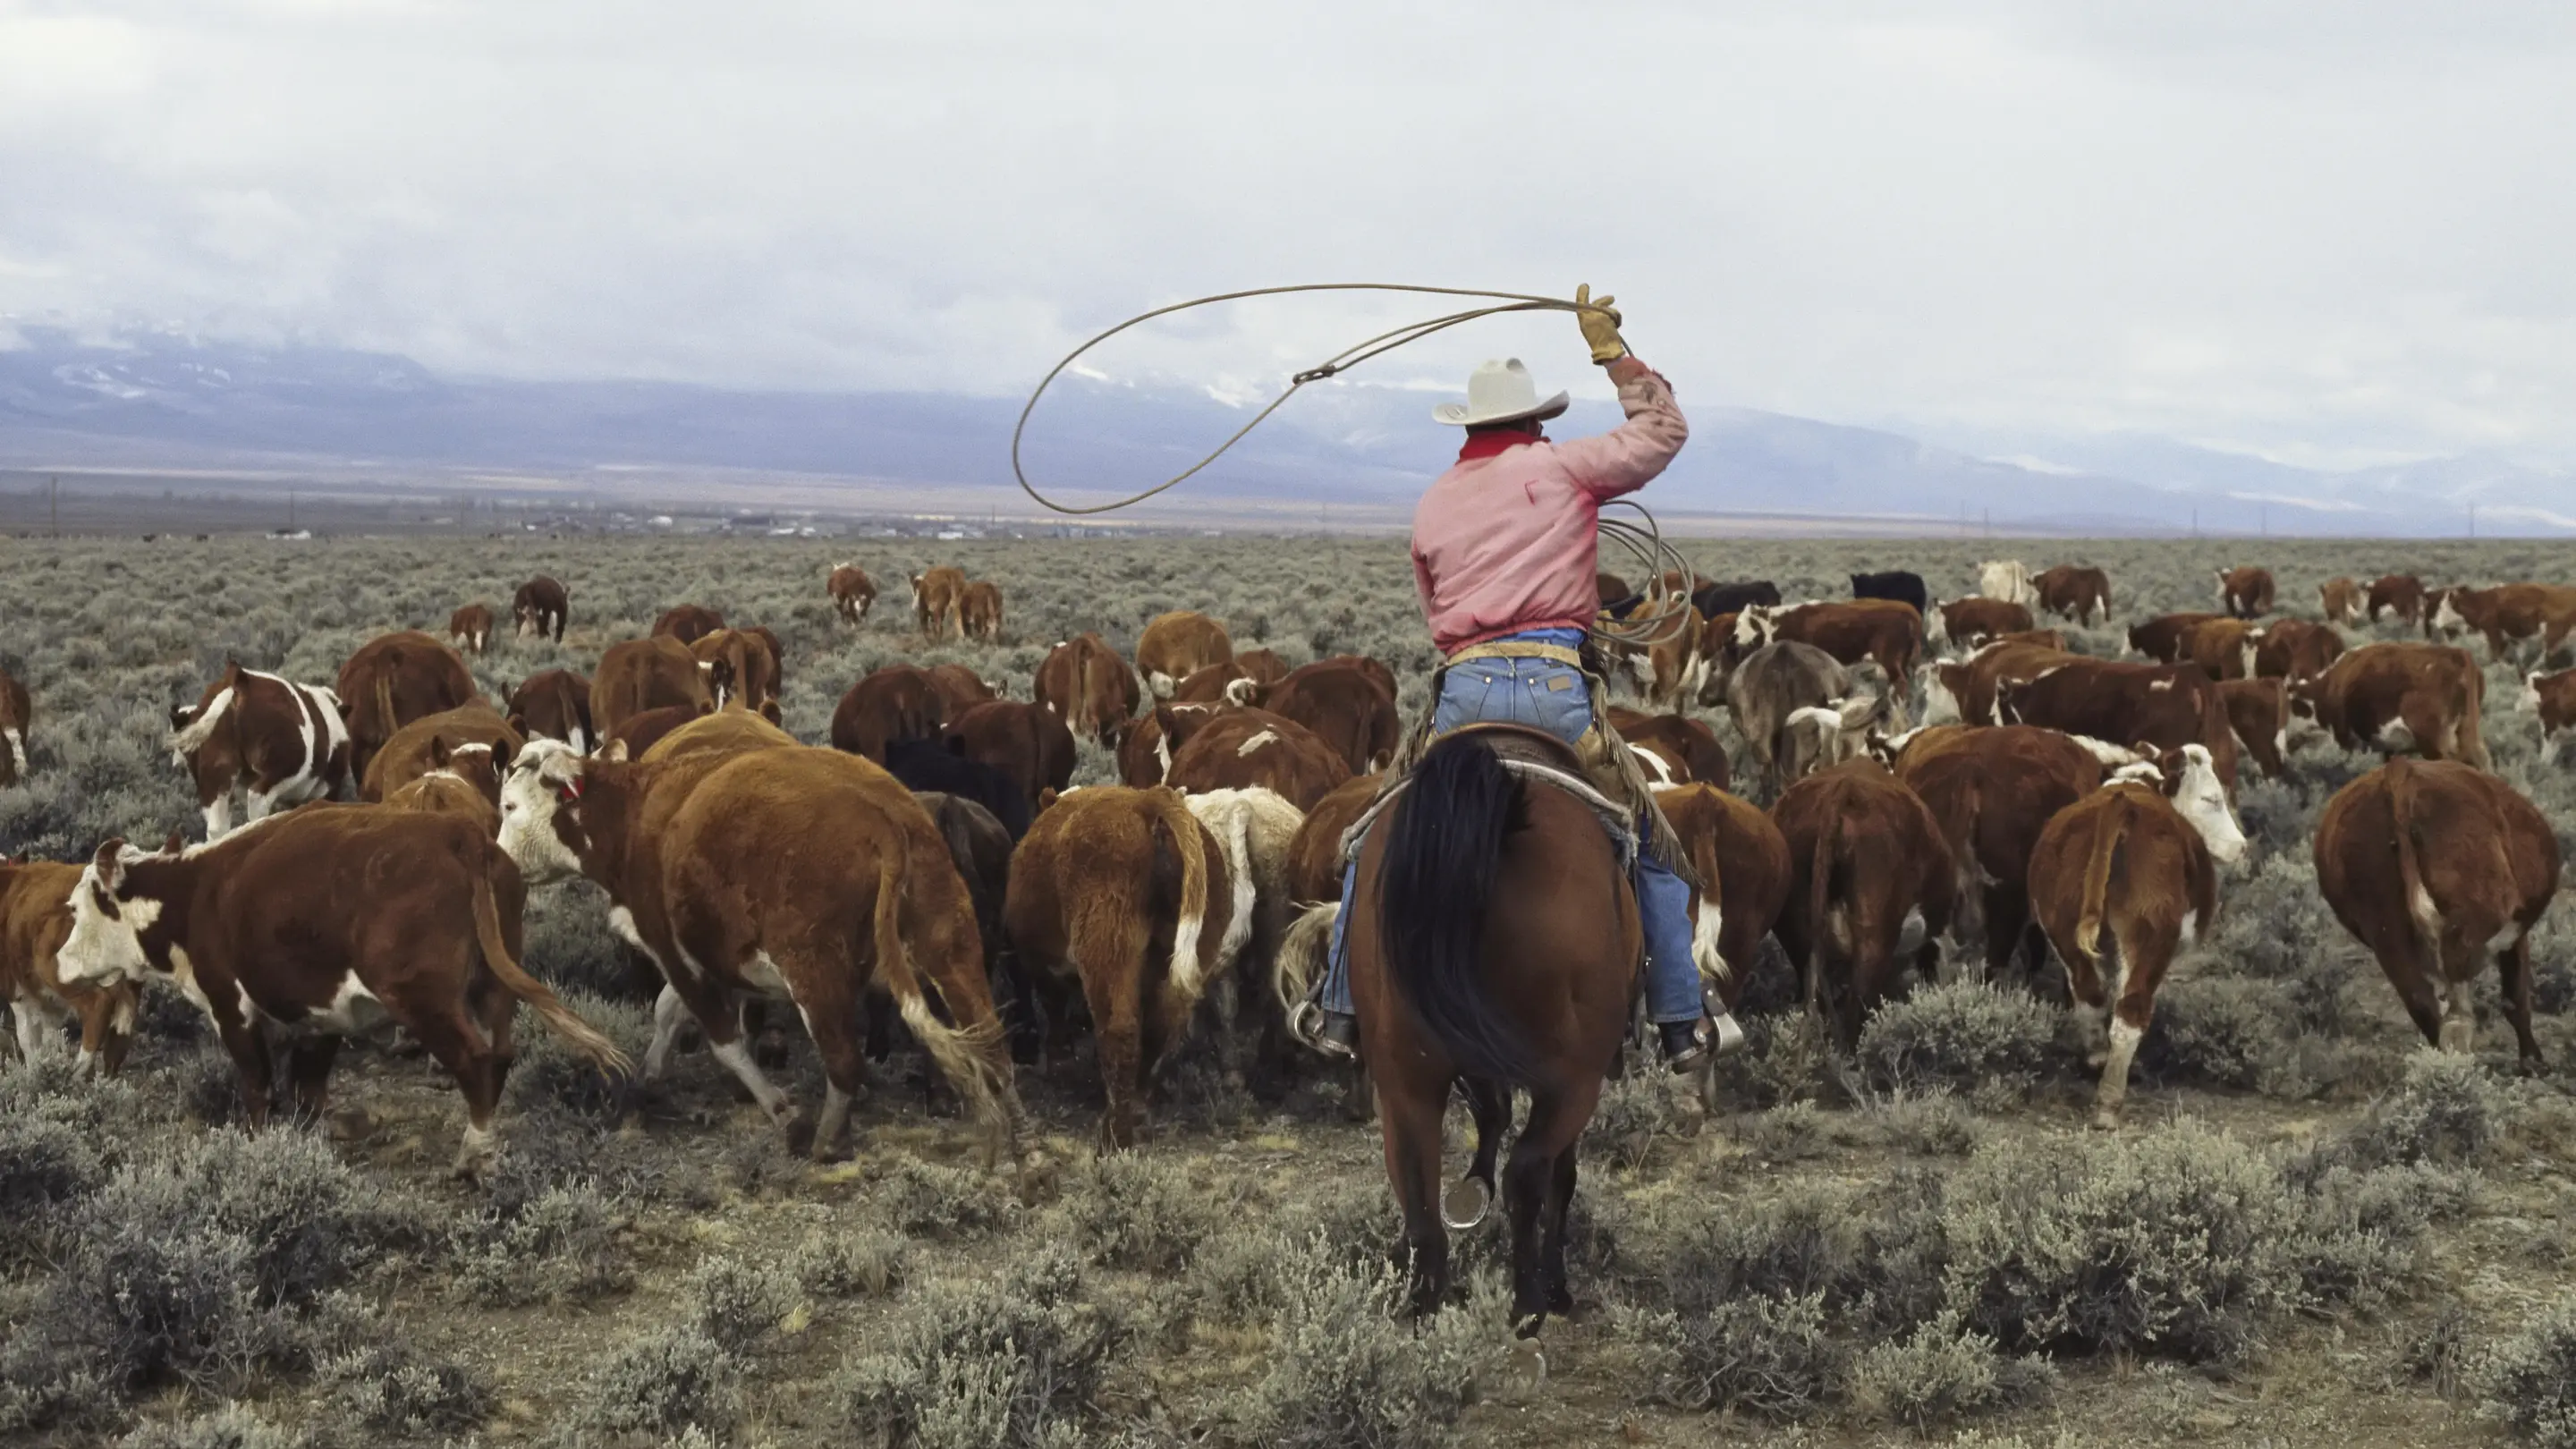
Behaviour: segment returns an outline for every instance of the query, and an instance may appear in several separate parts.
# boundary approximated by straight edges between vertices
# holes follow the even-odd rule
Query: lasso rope
[[[1205,469],[1267,419],[1308,383],[1328,378],[1382,354],[1469,321],[1505,313],[1545,311],[1616,313],[1595,304],[1530,294],[1447,287],[1375,283],[1321,283],[1269,287],[1208,295],[1146,311],[1089,337],[1050,369],[1032,392],[1014,427],[1010,459],[1017,483],[1030,498],[1047,509],[1071,516],[1094,516],[1129,507],[1164,493]],[[1080,507],[1050,499],[1029,481],[1023,466],[1022,443],[1029,420],[1045,391],[1081,356],[1116,335],[1156,318],[1210,304],[1296,292],[1384,292],[1497,299],[1495,305],[1479,306],[1391,329],[1351,345],[1315,366],[1293,374],[1289,386],[1203,458],[1155,486],[1108,503]],[[1600,534],[1646,566],[1645,602],[1625,620],[1598,619],[1591,632],[1608,644],[1640,649],[1669,636],[1688,610],[1689,565],[1662,537],[1650,513],[1629,500],[1615,500],[1640,514],[1642,525],[1602,519]],[[1676,572],[1684,584],[1677,592],[1664,586],[1668,572]]]

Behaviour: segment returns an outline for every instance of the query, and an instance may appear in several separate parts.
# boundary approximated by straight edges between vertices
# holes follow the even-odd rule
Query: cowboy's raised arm
[[[1557,443],[1556,452],[1576,484],[1599,499],[1633,492],[1661,473],[1687,440],[1688,428],[1665,379],[1630,353],[1617,329],[1620,319],[1607,296],[1599,299],[1598,309],[1575,314],[1595,362],[1605,366],[1628,420],[1608,434]],[[1577,289],[1577,303],[1591,304],[1588,285]]]

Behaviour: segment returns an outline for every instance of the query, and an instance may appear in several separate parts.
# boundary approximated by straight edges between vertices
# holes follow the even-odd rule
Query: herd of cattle
[[[882,667],[851,685],[817,748],[779,728],[780,638],[687,603],[601,653],[592,673],[532,672],[498,705],[482,697],[461,654],[489,648],[494,614],[480,603],[457,610],[447,640],[408,630],[365,642],[326,688],[232,665],[171,717],[173,758],[193,778],[207,839],[143,849],[112,838],[81,865],[15,860],[0,868],[0,973],[25,1053],[53,1050],[77,1014],[84,1063],[118,1068],[146,978],[163,975],[209,1016],[237,1065],[252,1120],[270,1112],[278,1051],[299,1112],[317,1112],[342,1037],[391,1020],[453,1074],[468,1104],[461,1172],[487,1163],[517,1004],[602,1071],[628,1070],[624,1054],[519,964],[527,888],[582,877],[606,892],[611,929],[662,977],[643,1073],[665,1072],[685,1018],[799,1151],[830,1152],[899,1020],[983,1129],[991,1156],[1021,1150],[1015,1064],[1048,1065],[1087,1023],[1104,1083],[1103,1142],[1132,1143],[1152,1070],[1208,1002],[1228,1065],[1296,1069],[1283,1022],[1340,890],[1343,835],[1376,797],[1403,730],[1393,673],[1376,659],[1341,655],[1294,668],[1198,612],[1152,619],[1129,658],[1092,632],[1055,645],[1018,701],[963,665]],[[2557,887],[2558,845],[2545,819],[2484,766],[2481,669],[2461,647],[2396,640],[2348,646],[2342,630],[2395,621],[2553,655],[2576,626],[2576,588],[2428,589],[2411,576],[2324,585],[2321,621],[2273,617],[2274,580],[2260,568],[2221,573],[2215,611],[2141,619],[2126,634],[2146,662],[2083,656],[2037,616],[2108,621],[2113,597],[2100,569],[1986,564],[1973,595],[1936,602],[1913,573],[1855,575],[1853,600],[1786,604],[1772,584],[1660,580],[1657,639],[1613,658],[1646,706],[1608,711],[1691,860],[1697,966],[1730,1008],[1774,935],[1845,1053],[1871,1007],[1937,968],[1943,939],[1995,976],[2043,971],[2053,947],[2101,1048],[2096,1121],[2112,1125],[2168,963],[2213,921],[2219,871],[2246,847],[2233,810],[2241,758],[2278,775],[2291,729],[2312,723],[2347,747],[2406,752],[2335,795],[2314,841],[2320,891],[2374,955],[2429,1041],[2466,1051],[2475,1035],[2471,982],[2493,955],[2522,1058],[2535,1063],[2528,934]],[[786,1000],[818,1048],[829,1090],[810,1116],[765,1075],[746,1042],[746,1005]],[[998,638],[1001,590],[938,567],[909,580],[924,637]],[[516,632],[561,640],[570,604],[562,583],[536,578],[512,602]],[[1727,752],[1690,706],[1725,706],[1760,771],[1767,811],[1733,788]],[[2576,670],[2527,676],[2546,736],[2576,723]],[[28,692],[0,680],[0,770],[24,773]],[[840,565],[826,587],[845,621],[863,622],[877,591],[863,570]],[[1077,736],[1113,753],[1120,785],[1074,788]],[[1604,574],[1603,612],[1633,616],[1641,596]]]

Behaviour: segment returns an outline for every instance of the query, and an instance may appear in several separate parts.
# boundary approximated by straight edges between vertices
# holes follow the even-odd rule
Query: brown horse
[[[1372,1070],[1389,1179],[1402,1214],[1415,1313],[1435,1310],[1448,1294],[1447,1226],[1473,1226],[1495,1194],[1495,1161],[1516,1089],[1532,1097],[1529,1121],[1515,1142],[1501,1187],[1510,1225],[1515,1330],[1534,1339],[1547,1312],[1571,1309],[1564,1264],[1566,1217],[1576,1180],[1576,1146],[1622,1044],[1639,980],[1642,940],[1635,899],[1612,838],[1589,805],[1563,789],[1532,787],[1503,762],[1507,756],[1575,774],[1576,757],[1553,737],[1512,727],[1486,726],[1457,731],[1435,742],[1361,852],[1348,945],[1363,1057]],[[1441,1195],[1442,1114],[1453,1084],[1462,1083],[1478,1130],[1474,1161],[1446,1204]]]

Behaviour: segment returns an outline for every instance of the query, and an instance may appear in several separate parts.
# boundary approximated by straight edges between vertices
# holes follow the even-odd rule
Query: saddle
[[[1490,748],[1504,768],[1517,775],[1562,790],[1590,808],[1618,850],[1623,876],[1634,864],[1639,847],[1634,811],[1594,785],[1583,753],[1550,733],[1514,723],[1482,721],[1459,726],[1442,737],[1477,736]],[[1410,785],[1411,771],[1393,775],[1364,812],[1343,832],[1338,859],[1345,865],[1354,860],[1376,820]]]

